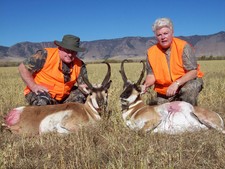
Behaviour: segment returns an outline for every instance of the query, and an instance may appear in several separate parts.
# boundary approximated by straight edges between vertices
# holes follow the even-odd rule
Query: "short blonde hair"
[[[157,30],[163,27],[167,27],[173,31],[173,25],[172,21],[168,18],[160,18],[156,19],[156,20],[152,26],[152,29],[155,34]]]

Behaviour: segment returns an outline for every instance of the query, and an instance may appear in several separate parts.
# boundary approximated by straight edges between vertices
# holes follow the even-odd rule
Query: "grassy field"
[[[112,169],[133,168],[137,169],[156,168],[190,168],[195,169],[204,168],[217,169],[224,168],[225,164],[225,135],[213,130],[204,131],[193,133],[186,133],[179,135],[168,135],[147,133],[146,135],[140,135],[128,129],[124,124],[121,117],[121,112],[119,98],[122,88],[123,83],[119,72],[120,64],[116,63],[111,63],[112,71],[112,84],[109,90],[109,109],[112,110],[112,115],[107,121],[103,121],[90,128],[86,128],[75,134],[71,134],[64,136],[59,136],[55,134],[48,134],[40,136],[31,137],[17,136],[12,134],[7,131],[1,131],[0,136],[0,169],[9,168],[76,168],[108,168]],[[199,97],[199,106],[213,110],[219,113],[225,121],[225,60],[219,61],[199,61],[202,70],[205,74],[204,79],[204,88]],[[20,79],[17,67],[1,67],[0,72],[0,121],[3,122],[3,116],[11,109],[18,106],[26,105],[23,94],[24,82]],[[89,78],[92,83],[101,83],[106,71],[106,66],[103,64],[87,64]],[[125,64],[125,68],[128,78],[134,81],[138,79],[142,65],[138,63]],[[142,98],[145,100],[153,94],[152,90]]]

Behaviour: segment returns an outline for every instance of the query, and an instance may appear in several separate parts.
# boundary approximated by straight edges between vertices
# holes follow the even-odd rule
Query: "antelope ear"
[[[87,85],[85,84],[81,84],[81,86],[80,84],[78,88],[81,90],[82,93],[88,95],[90,92],[90,90],[89,90]]]

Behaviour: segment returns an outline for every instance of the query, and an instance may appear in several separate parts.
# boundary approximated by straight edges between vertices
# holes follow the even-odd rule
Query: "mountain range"
[[[155,37],[124,37],[124,38],[96,40],[94,41],[82,41],[80,46],[87,49],[85,52],[79,53],[79,58],[85,61],[90,61],[110,59],[119,60],[127,58],[138,59],[142,59],[146,57],[146,52],[148,48],[156,43]],[[195,52],[197,57],[201,57],[203,56],[207,57],[214,56],[212,57],[221,56],[225,56],[225,30],[217,33],[209,35],[178,36],[178,38],[185,40],[189,43],[195,48]],[[22,42],[14,45],[10,47],[0,46],[0,60],[10,60],[22,59],[26,58],[36,52],[37,50],[48,47],[56,47],[53,42],[42,42],[38,43],[26,42]]]

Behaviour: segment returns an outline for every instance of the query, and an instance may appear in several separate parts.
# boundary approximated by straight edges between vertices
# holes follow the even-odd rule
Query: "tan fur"
[[[161,116],[155,110],[153,106],[150,106],[146,105],[141,101],[140,103],[130,107],[129,110],[131,110],[129,114],[129,116],[127,116],[127,119],[133,121],[133,122],[141,120],[142,122],[143,118],[145,122],[146,121],[142,129],[141,128],[141,132],[145,132],[153,129],[159,124],[161,120]]]
[[[154,107],[147,106],[144,108],[139,112],[137,117],[135,118],[143,118],[148,119],[148,120],[145,125],[142,129],[142,133],[144,131],[146,132],[147,130],[150,131],[154,129],[159,124],[161,120],[161,116],[154,110]]]
[[[207,127],[211,127],[216,129],[219,130],[224,130],[224,124],[220,116],[216,112],[209,110],[199,107],[195,106],[194,108],[195,110],[194,114],[198,117],[199,121],[206,125]]]

